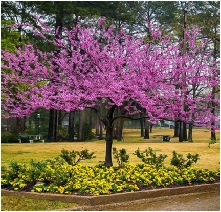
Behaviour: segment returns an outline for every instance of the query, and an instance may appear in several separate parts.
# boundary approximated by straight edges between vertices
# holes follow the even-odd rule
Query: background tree
[[[219,31],[220,25],[220,2],[216,1],[205,2],[201,1],[199,2],[193,2],[189,5],[189,9],[188,20],[189,24],[192,25],[198,26],[202,28],[202,32],[204,39],[207,39],[207,42],[211,44],[206,47],[212,48],[213,54],[213,56],[215,60],[219,57],[220,53],[219,54],[220,48],[220,38],[219,40],[220,35]],[[193,95],[201,95],[203,91],[199,92],[199,90],[203,88],[194,86],[190,89],[192,89]],[[190,123],[189,128],[188,140],[192,142],[192,126]],[[211,91],[213,97],[219,93],[219,88],[217,88],[213,87]],[[215,130],[211,130],[211,140],[216,139],[215,132]],[[213,122],[211,126],[215,127],[215,122]],[[214,101],[211,106],[214,107]],[[213,110],[214,115],[215,114],[215,110]]]

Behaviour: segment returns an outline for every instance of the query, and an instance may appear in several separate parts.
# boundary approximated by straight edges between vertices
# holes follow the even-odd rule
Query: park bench
[[[165,142],[170,142],[170,136],[168,135],[155,135],[152,137],[156,138],[160,138]]]
[[[107,138],[106,137],[106,134],[103,134],[103,139]],[[95,136],[97,137],[95,138],[100,139],[100,136],[98,135]]]
[[[18,141],[19,139],[19,143],[30,143],[39,142],[39,141],[43,143],[44,143],[44,140],[42,135],[20,135]]]

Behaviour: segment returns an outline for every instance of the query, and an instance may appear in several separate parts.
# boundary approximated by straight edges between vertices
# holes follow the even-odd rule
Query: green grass
[[[59,201],[42,200],[34,199],[18,196],[1,196],[1,210],[4,211],[47,211],[52,210],[63,209],[73,207],[77,205],[74,203],[67,203]]]
[[[150,139],[144,139],[140,137],[140,130],[124,129],[124,141],[120,142],[114,140],[113,147],[120,149],[125,148],[130,157],[129,160],[130,163],[135,164],[140,161],[133,153],[137,150],[138,146],[142,151],[150,147],[155,150],[159,153],[167,154],[168,156],[165,161],[165,165],[170,165],[170,160],[172,156],[172,151],[174,150],[181,154],[185,155],[189,153],[193,154],[200,153],[200,159],[195,166],[201,168],[207,168],[212,170],[216,170],[220,165],[220,146],[219,140],[216,144],[212,144],[210,149],[208,148],[210,133],[208,130],[202,129],[194,129],[193,134],[194,142],[178,142],[178,138],[172,138],[170,142],[163,142],[158,138],[152,138],[158,134],[166,134],[172,137],[173,133],[173,129],[162,129],[158,128],[153,130]],[[36,161],[44,160],[48,159],[52,159],[58,156],[62,149],[73,150],[78,150],[87,149],[91,152],[94,151],[96,158],[89,160],[82,161],[81,164],[86,165],[94,165],[99,163],[99,161],[103,161],[105,156],[105,140],[92,140],[94,141],[82,142],[78,142],[40,143],[36,143],[32,144],[28,143],[20,144],[2,144],[1,156],[2,166],[8,166],[11,161],[15,161],[23,163],[28,162],[32,159]],[[117,165],[116,159],[113,159],[114,164]],[[219,136],[219,132],[217,132],[217,138]]]
[[[211,148],[207,148],[210,141],[210,132],[205,129],[194,129],[193,134],[194,143],[187,142],[179,143],[177,138],[172,138],[171,142],[163,142],[159,139],[153,137],[156,135],[161,134],[173,136],[173,129],[164,129],[156,128],[150,135],[150,139],[144,139],[140,137],[140,130],[125,129],[123,134],[124,141],[120,142],[114,141],[113,146],[118,149],[125,148],[130,157],[129,162],[133,164],[140,162],[140,161],[133,153],[137,150],[138,146],[142,151],[150,147],[158,153],[167,154],[168,156],[165,161],[165,165],[170,165],[170,160],[172,156],[172,151],[174,150],[184,155],[188,153],[196,154],[196,153],[200,154],[200,160],[192,167],[206,168],[212,170],[216,170],[220,168],[220,150],[219,131],[217,131],[217,135],[218,139],[217,143],[211,145]],[[48,143],[37,143],[31,144],[27,143],[21,144],[1,144],[1,156],[2,166],[8,166],[12,160],[23,163],[28,162],[32,159],[39,161],[47,159],[52,159],[59,155],[62,149],[73,150],[77,150],[88,149],[90,152],[94,150],[96,158],[89,160],[82,161],[81,164],[86,165],[93,165],[98,164],[100,160],[104,160],[105,154],[105,140],[92,140],[94,141],[82,142],[70,142]],[[2,196],[1,204],[2,206],[2,210],[17,211],[21,210],[30,211],[52,210],[72,207],[77,204],[71,203],[66,203],[54,201],[50,201],[10,196]],[[118,165],[115,159],[113,159],[114,165]]]

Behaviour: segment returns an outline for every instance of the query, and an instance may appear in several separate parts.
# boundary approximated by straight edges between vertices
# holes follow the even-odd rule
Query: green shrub
[[[18,137],[13,134],[9,132],[2,132],[1,137],[1,143],[18,143]]]
[[[31,160],[30,163],[30,167],[27,172],[28,172],[28,174],[31,180],[33,180],[33,181],[37,179],[38,180],[42,180],[40,179],[43,172],[44,174],[47,170],[47,163],[48,165],[47,161],[42,161],[36,162],[33,160]]]
[[[161,153],[158,157],[156,154],[153,149],[149,147],[149,148],[144,151],[141,152],[139,148],[138,147],[138,151],[137,149],[134,154],[139,158],[146,164],[154,165],[157,169],[158,168],[162,166],[164,161],[167,156],[168,155],[162,154]]]
[[[85,123],[83,128],[84,134],[85,141],[86,140],[91,140],[91,139],[96,137],[94,133],[92,133],[92,129],[90,124]]]
[[[89,153],[87,149],[79,151],[76,151],[72,150],[74,151],[64,150],[65,149],[61,150],[61,154],[59,156],[65,160],[68,164],[73,165],[73,166],[77,164],[81,161],[86,159],[90,159],[95,158],[94,153],[95,152]]]
[[[92,129],[90,124],[86,123],[83,125],[83,140],[91,140],[92,138],[96,138],[96,134],[92,132]],[[78,128],[79,130],[79,123],[76,123],[75,126],[75,136],[76,134],[78,138],[79,137],[78,132],[79,134]]]
[[[62,126],[58,126],[57,133],[57,139],[60,141],[67,139],[68,139],[68,129],[67,128]]]
[[[217,143],[216,139],[212,139],[209,143],[208,147],[210,148],[211,145]]]
[[[186,168],[190,166],[194,163],[196,163],[199,159],[199,154],[191,155],[193,154],[188,153],[185,160],[185,158],[184,158],[182,154],[179,154],[175,151],[171,152],[173,153],[171,161],[171,165],[178,167],[180,169]]]
[[[19,162],[13,161],[12,161],[9,166],[9,176],[12,178],[17,177],[19,173],[19,171],[20,171],[22,166],[19,164],[17,163]]]
[[[25,173],[26,171],[26,164],[19,164],[18,162],[14,161],[12,161],[9,166],[10,167],[5,168],[4,166],[4,170],[1,171],[1,175],[2,179],[5,179],[1,182],[2,187],[6,187],[12,185],[13,183],[13,187],[18,189],[21,188],[20,185],[21,181],[19,184],[18,180],[21,175],[21,173]]]
[[[126,154],[126,150],[124,148],[119,150],[119,151],[115,148],[113,148],[113,155],[116,160],[117,158],[117,162],[119,167],[123,167],[123,164],[126,162],[128,162],[129,156],[130,155]]]

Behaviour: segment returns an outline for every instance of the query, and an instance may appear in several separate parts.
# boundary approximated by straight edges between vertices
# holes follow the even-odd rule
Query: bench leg
[[[33,144],[33,140],[29,140],[31,144],[32,142]]]

